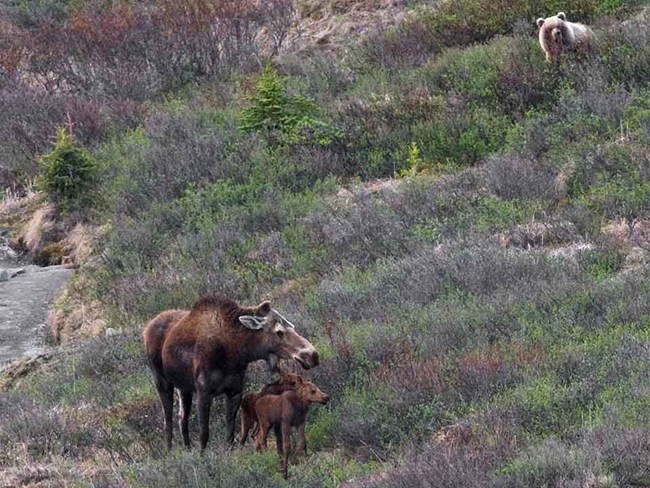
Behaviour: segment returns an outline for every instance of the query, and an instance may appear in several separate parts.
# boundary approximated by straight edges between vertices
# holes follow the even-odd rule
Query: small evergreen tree
[[[310,100],[300,95],[288,96],[282,79],[274,68],[266,66],[258,80],[254,93],[247,98],[251,105],[242,112],[240,129],[247,132],[257,132],[263,134],[270,143],[294,143],[303,141],[307,138],[311,138],[321,145],[327,145],[338,135],[337,131],[315,117],[317,110],[315,104]]]
[[[76,145],[70,132],[63,127],[58,129],[54,149],[40,158],[39,162],[42,168],[42,173],[37,182],[39,188],[47,195],[48,199],[58,206],[64,212],[75,210],[91,205],[94,200],[94,190],[98,181],[98,165],[88,151]]]

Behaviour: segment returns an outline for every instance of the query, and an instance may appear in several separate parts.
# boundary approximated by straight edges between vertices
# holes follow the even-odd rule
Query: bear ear
[[[559,12],[556,16],[562,20],[566,21],[566,14],[563,12]]]
[[[544,18],[538,18],[536,22],[536,23],[539,29],[544,24],[545,20]]]

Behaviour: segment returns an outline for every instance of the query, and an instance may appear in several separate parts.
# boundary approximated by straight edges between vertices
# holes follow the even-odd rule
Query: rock
[[[25,273],[26,272],[25,268],[16,268],[12,269],[10,268],[8,269],[3,269],[0,273],[0,282],[6,281],[17,276]]]
[[[115,329],[111,327],[110,327],[105,330],[105,338],[111,338],[113,337],[121,334],[121,331]]]
[[[26,270],[25,268],[15,268],[17,269],[9,270],[10,278],[13,278],[19,275],[25,274]]]

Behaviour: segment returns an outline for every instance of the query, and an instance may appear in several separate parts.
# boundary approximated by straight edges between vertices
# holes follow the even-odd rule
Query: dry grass
[[[94,300],[89,303],[85,303],[76,295],[72,295],[66,290],[51,310],[50,310],[47,321],[51,336],[56,343],[64,343],[76,340],[100,335],[105,332],[107,324],[105,308],[101,302]],[[65,307],[60,305],[65,302]]]
[[[41,205],[40,200],[40,195],[28,189],[23,197],[11,191],[8,187],[0,200],[0,221],[3,225],[7,225],[11,226],[27,222],[35,210]]]

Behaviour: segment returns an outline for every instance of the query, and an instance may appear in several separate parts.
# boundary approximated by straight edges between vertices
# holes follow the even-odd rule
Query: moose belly
[[[211,395],[218,395],[224,393],[229,394],[234,394],[239,393],[243,390],[243,386],[245,373],[239,373],[227,372],[218,369],[207,372],[199,372],[196,376],[196,387],[201,390]]]

